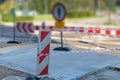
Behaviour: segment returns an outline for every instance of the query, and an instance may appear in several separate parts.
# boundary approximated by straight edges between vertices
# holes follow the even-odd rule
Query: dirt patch
[[[34,76],[31,74],[23,72],[13,69],[7,67],[1,66],[0,67],[0,80],[1,80],[6,77],[9,76],[18,76],[25,77]]]
[[[0,42],[0,48],[11,46],[15,46],[19,44],[9,44],[5,42]]]

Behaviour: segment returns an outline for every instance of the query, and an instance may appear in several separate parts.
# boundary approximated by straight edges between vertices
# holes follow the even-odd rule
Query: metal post
[[[15,13],[15,9],[13,8],[12,7],[11,11],[13,19],[13,41],[9,41],[6,43],[9,43],[20,44],[20,42],[15,41],[15,24],[16,20]]]
[[[15,43],[15,23],[16,17],[15,19],[15,14],[13,14],[13,40]]]
[[[61,41],[61,48],[63,48],[63,33],[64,32],[60,31],[60,35]]]
[[[61,42],[61,46],[59,47],[54,48],[53,50],[62,51],[70,51],[71,49],[67,47],[64,47],[63,44],[63,33],[64,32],[60,31],[60,36]]]
[[[1,4],[0,6],[0,24],[2,19],[1,16]]]

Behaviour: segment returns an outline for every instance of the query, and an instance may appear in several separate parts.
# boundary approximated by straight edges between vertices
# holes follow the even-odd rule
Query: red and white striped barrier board
[[[23,22],[24,23],[20,22],[17,22],[16,25],[16,27],[19,32],[30,33],[34,33],[34,28],[33,23],[29,22],[31,23],[27,23]]]
[[[96,35],[106,36],[113,37],[118,37],[119,39],[120,35],[120,29],[118,28],[94,28],[95,32],[93,33]]]
[[[103,28],[89,27],[73,27],[75,26],[67,27],[65,26],[64,28],[60,29],[58,29],[53,26],[42,26],[38,27],[40,26],[35,26],[35,29],[36,31],[39,30],[40,27],[40,30],[47,31],[63,31],[74,32],[78,32],[84,34],[89,34],[98,35],[105,36],[116,37],[120,37],[120,28]]]
[[[49,59],[49,55],[50,51],[49,53],[50,49],[51,37],[51,32],[49,31],[41,31],[40,29],[39,34],[39,42],[38,40],[39,44],[39,48],[37,58],[37,76],[41,76],[48,75],[48,71]],[[42,26],[44,26],[43,24]]]

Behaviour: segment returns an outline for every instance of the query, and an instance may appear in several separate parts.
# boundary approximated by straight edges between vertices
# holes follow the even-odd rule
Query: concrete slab
[[[69,52],[57,51],[55,51],[51,50],[50,60],[49,71],[49,76],[54,77],[56,79],[68,80],[74,78],[78,76],[81,76],[89,72],[94,71],[98,69],[103,68],[107,66],[112,65],[119,63],[120,59],[120,56],[116,56],[108,54],[99,53],[92,51],[77,51],[73,50]],[[0,65],[2,65],[16,69],[22,71],[36,75],[36,70],[37,54],[37,46],[33,46],[33,47],[17,49],[9,52],[6,54],[0,56]]]

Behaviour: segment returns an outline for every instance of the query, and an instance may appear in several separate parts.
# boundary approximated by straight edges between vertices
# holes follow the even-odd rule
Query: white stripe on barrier
[[[26,23],[25,28],[28,34],[29,31],[29,27],[28,29],[29,23]]]
[[[16,27],[19,32],[29,33],[33,33],[35,29],[34,28],[33,24],[31,23],[22,22],[18,22],[17,24],[16,22]]]
[[[22,28],[23,23],[21,23],[19,27],[19,29],[22,31],[20,32],[24,32]]]
[[[116,36],[116,31],[117,30],[113,29],[112,28],[111,33],[115,38]]]

